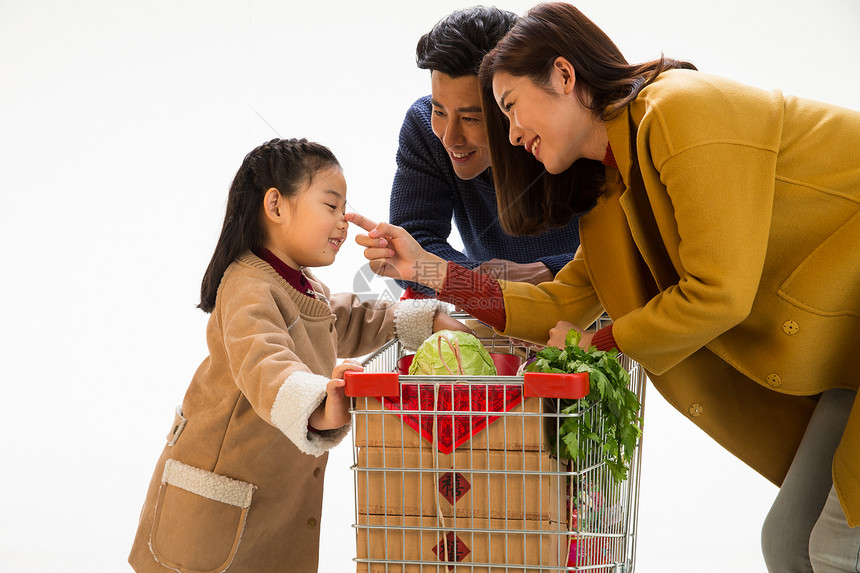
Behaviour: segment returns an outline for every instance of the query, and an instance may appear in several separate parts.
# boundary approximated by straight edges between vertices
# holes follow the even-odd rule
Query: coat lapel
[[[611,317],[617,317],[643,306],[660,291],[678,283],[679,278],[663,243],[657,222],[638,166],[636,144],[636,127],[628,107],[616,118],[607,122],[607,131],[618,168],[607,168],[606,192],[595,208],[580,220],[583,247],[592,281],[600,287],[596,290],[606,292],[604,306]]]
[[[660,290],[664,290],[669,287],[678,283],[679,276],[668,254],[654,214],[655,208],[651,205],[635,156],[628,174],[628,185],[627,190],[620,198],[621,205],[626,215],[632,237]]]
[[[580,218],[581,247],[585,256],[585,262],[591,280],[606,311],[613,320],[637,308],[641,308],[656,292],[656,286],[644,262],[630,233],[627,218],[620,202],[625,186],[617,170],[613,168],[607,168],[606,193],[600,198],[596,207]]]

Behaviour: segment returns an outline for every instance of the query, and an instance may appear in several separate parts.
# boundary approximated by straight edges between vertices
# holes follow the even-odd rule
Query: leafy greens
[[[572,417],[566,417],[559,428],[559,440],[553,439],[551,443],[560,445],[562,451],[557,454],[563,459],[578,460],[593,452],[595,447],[599,447],[605,456],[605,463],[616,482],[625,481],[628,473],[628,465],[641,434],[639,413],[641,405],[636,394],[629,389],[629,373],[618,363],[618,350],[600,351],[593,346],[587,351],[579,347],[581,336],[575,329],[567,333],[564,349],[547,347],[537,353],[536,360],[527,366],[526,370],[532,372],[575,373],[585,372],[589,374],[591,390],[587,396],[580,400],[561,400],[560,410],[561,414],[579,414]]]

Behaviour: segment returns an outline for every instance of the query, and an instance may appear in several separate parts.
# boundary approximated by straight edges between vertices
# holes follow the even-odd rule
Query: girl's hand
[[[548,347],[564,348],[567,334],[572,328],[581,334],[581,339],[579,344],[580,348],[587,350],[591,345],[591,341],[594,335],[594,333],[581,330],[571,323],[564,321],[559,321],[549,332],[550,337],[547,343]]]
[[[359,364],[347,360],[335,367],[332,374],[332,378],[326,385],[326,397],[322,404],[312,413],[309,419],[310,426],[317,430],[326,430],[339,428],[349,423],[349,399],[345,396],[344,389],[345,383],[342,378],[344,372],[348,370],[357,371],[363,371],[363,367]]]
[[[452,317],[442,310],[438,310],[434,318],[433,327],[433,332],[438,332],[442,330],[450,330],[466,332],[475,335],[475,331],[470,328],[460,321]]]
[[[356,235],[355,241],[365,248],[364,256],[370,261],[370,267],[377,275],[416,282],[438,291],[442,289],[447,269],[447,262],[439,257],[424,250],[403,228],[386,223],[377,223],[357,213],[347,213],[345,219],[349,222],[356,224],[368,233]]]

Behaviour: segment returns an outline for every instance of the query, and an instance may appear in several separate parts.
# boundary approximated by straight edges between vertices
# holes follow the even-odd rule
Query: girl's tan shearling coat
[[[222,279],[207,329],[208,355],[195,374],[177,414],[150,484],[129,561],[138,573],[241,571],[259,573],[291,571],[305,573],[317,571],[323,482],[328,450],[343,439],[350,427],[316,433],[308,430],[308,417],[322,401],[337,357],[359,356],[370,352],[398,334],[405,346],[416,346],[431,334],[436,301],[420,301],[363,303],[351,294],[330,295],[329,290],[305,271],[317,294],[316,300],[296,291],[264,261],[249,253],[230,265]]]
[[[645,367],[655,386],[669,402],[722,445],[778,485],[783,480],[813,408],[816,395],[829,388],[857,389],[860,376],[856,363],[860,328],[860,112],[753,88],[699,72],[678,70],[662,73],[623,113],[605,124],[618,169],[607,168],[607,191],[594,209],[580,219],[581,249],[552,282],[537,286],[502,282],[508,320],[505,335],[540,341],[559,318],[587,326],[604,308],[614,322],[613,333],[620,349]],[[860,525],[860,399],[855,403],[833,463],[834,482],[850,526]]]

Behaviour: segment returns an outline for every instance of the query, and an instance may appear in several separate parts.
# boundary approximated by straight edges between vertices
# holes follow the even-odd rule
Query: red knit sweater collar
[[[612,168],[617,168],[617,164],[613,153],[609,144],[607,144],[605,156],[602,162],[605,166],[614,167]]]
[[[265,261],[286,281],[299,292],[315,299],[314,289],[306,277],[300,270],[294,269],[285,263],[270,251],[263,247],[253,248],[253,253]]]

